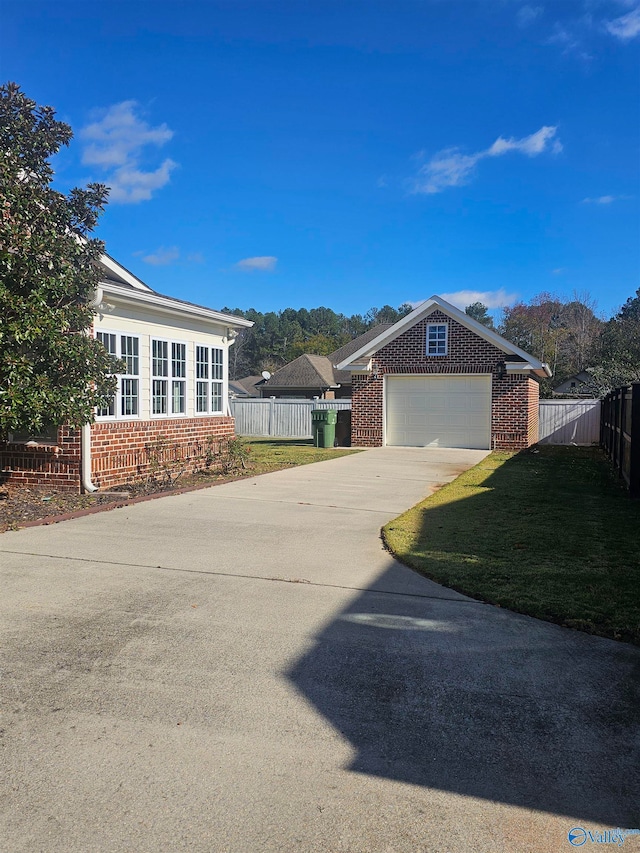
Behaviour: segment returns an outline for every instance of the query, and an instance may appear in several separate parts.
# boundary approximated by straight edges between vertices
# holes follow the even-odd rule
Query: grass
[[[316,448],[311,439],[243,438],[243,443],[246,448],[250,448],[249,457],[250,469],[246,472],[252,475],[266,473],[280,469],[318,462],[336,458],[359,451],[348,448]]]
[[[383,528],[383,540],[398,559],[436,581],[471,596],[522,613],[594,634],[640,644],[640,502],[631,500],[597,448],[542,446],[516,454],[497,452]]]

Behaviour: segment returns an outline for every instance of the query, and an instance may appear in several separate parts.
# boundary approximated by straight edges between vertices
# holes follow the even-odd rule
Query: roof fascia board
[[[543,378],[550,378],[552,373],[548,365],[543,363],[540,368],[531,363],[521,362],[509,362],[505,362],[507,373],[519,373],[532,372]]]
[[[434,295],[422,303],[412,312],[400,320],[389,329],[365,345],[348,359],[336,366],[338,370],[350,369],[351,363],[364,357],[368,357],[398,337],[405,331],[426,317],[435,310],[440,309],[451,318],[475,333],[507,354],[519,355],[538,369],[544,370],[543,364],[525,351],[510,343],[504,338],[458,309],[438,296]]]
[[[125,303],[132,301],[139,304],[145,304],[161,312],[181,316],[188,315],[215,322],[233,329],[251,328],[254,324],[252,321],[215,311],[204,307],[179,304],[167,297],[162,296],[151,291],[124,291],[117,286],[108,282],[104,282],[99,286],[113,298]]]
[[[100,264],[121,279],[122,281],[139,290],[147,292],[153,292],[151,288],[139,279],[107,254],[104,252],[100,259]]]

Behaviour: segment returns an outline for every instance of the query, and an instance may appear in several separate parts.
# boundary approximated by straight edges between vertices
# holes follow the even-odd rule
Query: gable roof
[[[264,384],[264,378],[260,375],[253,375],[234,380],[229,380],[229,392],[238,396],[256,397],[259,396],[257,385]]]
[[[383,323],[372,327],[361,335],[348,342],[328,356],[333,365],[339,364],[372,340],[376,338],[385,331],[389,329],[394,324],[388,323]]]
[[[370,357],[433,312],[439,310],[506,354],[515,357],[512,361],[520,363],[521,370],[530,370],[540,377],[552,376],[549,366],[523,350],[435,294],[417,306],[415,310],[369,341],[337,365],[338,370],[366,370]]]
[[[328,357],[314,354],[303,354],[276,371],[271,378],[264,383],[265,388],[328,388],[336,386],[333,367]]]
[[[98,289],[114,297],[124,297],[124,301],[132,301],[145,304],[163,312],[191,316],[225,325],[233,331],[254,326],[253,322],[237,316],[220,312],[200,305],[156,292],[107,254],[102,254],[99,263],[103,275]],[[102,301],[102,294],[99,294],[98,303]]]
[[[152,292],[150,287],[112,258],[108,254],[104,253],[101,257],[99,263],[104,273],[107,280],[127,285],[135,289]]]

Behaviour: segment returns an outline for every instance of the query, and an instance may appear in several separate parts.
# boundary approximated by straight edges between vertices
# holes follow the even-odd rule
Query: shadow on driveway
[[[575,632],[460,597],[425,582],[425,597],[365,591],[321,632],[313,648],[286,673],[296,687],[358,751],[349,770],[498,802],[626,828],[640,827],[640,790],[639,707],[640,649]],[[394,563],[375,583],[376,588],[395,589],[400,566]]]

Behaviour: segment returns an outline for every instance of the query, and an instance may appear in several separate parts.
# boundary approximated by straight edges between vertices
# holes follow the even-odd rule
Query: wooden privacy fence
[[[600,399],[549,399],[539,401],[539,443],[557,445],[587,445],[598,444],[600,440]]]
[[[266,399],[249,398],[247,399],[237,398],[230,400],[231,413],[235,419],[235,430],[237,435],[255,437],[311,438],[313,434],[311,412],[315,409],[351,410],[351,400],[294,400],[270,398]]]
[[[640,497],[640,381],[618,388],[611,392],[603,399],[602,404],[600,443],[613,465],[624,479],[632,497]]]

